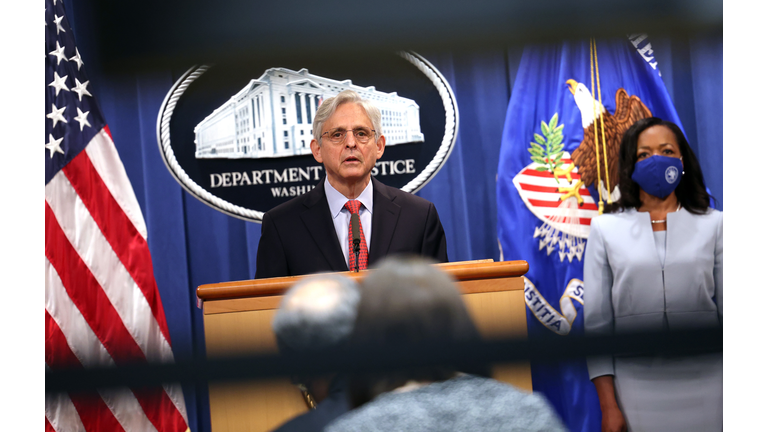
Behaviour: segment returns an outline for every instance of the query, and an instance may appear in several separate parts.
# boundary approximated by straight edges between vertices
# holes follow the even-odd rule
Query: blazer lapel
[[[373,184],[373,197],[374,197],[372,225],[372,246],[369,251],[369,263],[373,263],[388,253],[400,212],[401,207],[394,202],[394,196],[390,195],[382,183],[371,177]]]
[[[310,192],[307,195],[303,203],[306,209],[301,215],[301,218],[318,247],[322,252],[331,267],[332,271],[348,271],[347,265],[344,260],[344,256],[338,241],[328,205],[324,189],[324,180]]]
[[[632,221],[629,231],[640,238],[633,243],[633,254],[638,260],[644,257],[654,264],[657,264],[660,272],[664,270],[664,264],[660,259],[656,246],[655,234],[652,228],[650,213],[646,212],[638,212],[635,208],[627,211],[628,216],[631,217]],[[669,241],[667,236],[666,245]]]

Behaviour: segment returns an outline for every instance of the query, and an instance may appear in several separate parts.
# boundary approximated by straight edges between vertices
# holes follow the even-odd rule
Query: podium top
[[[243,298],[258,296],[281,295],[299,280],[310,275],[294,276],[226,282],[200,285],[197,289],[198,303],[202,301]],[[495,262],[489,259],[483,260],[436,264],[458,281],[491,279],[520,276],[524,275],[529,269],[528,263],[524,260]],[[359,272],[343,272],[333,273],[353,278],[356,282],[362,280],[370,270],[364,270]]]

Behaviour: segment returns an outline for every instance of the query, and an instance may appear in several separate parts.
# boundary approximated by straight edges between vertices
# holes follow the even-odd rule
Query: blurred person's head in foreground
[[[424,343],[446,343],[474,341],[481,337],[468,313],[454,280],[431,261],[415,256],[386,257],[361,283],[361,296],[357,318],[350,342],[370,346],[414,346]],[[435,366],[416,368],[382,374],[368,374],[355,376],[350,379],[350,395],[352,407],[357,407],[371,400],[382,393],[394,390],[409,383],[425,383],[443,381],[455,377],[458,372],[455,367]],[[488,375],[484,368],[478,367],[471,370],[464,368],[466,372]]]
[[[273,319],[272,326],[280,352],[286,354],[298,354],[307,357],[310,362],[312,353],[345,346],[352,332],[356,317],[360,294],[357,284],[352,280],[343,276],[328,274],[307,277],[303,279],[286,292]],[[317,377],[295,376],[291,379],[302,391],[310,407],[322,401],[327,395],[332,382],[337,377],[336,373]]]

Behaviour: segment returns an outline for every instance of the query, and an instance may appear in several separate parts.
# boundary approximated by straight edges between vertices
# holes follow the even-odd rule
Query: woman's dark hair
[[[356,346],[390,347],[420,346],[426,344],[465,342],[479,340],[480,336],[451,277],[423,257],[388,257],[361,283],[361,294],[355,326],[349,341]],[[421,367],[400,371],[377,374],[355,375],[350,378],[350,401],[353,407],[357,407],[371,400],[380,394],[404,385],[408,380],[423,381],[443,381],[454,376],[459,368],[465,372],[489,376],[486,367],[463,368],[455,367]]]
[[[639,197],[640,186],[631,179],[637,160],[637,144],[640,134],[649,128],[657,125],[664,126],[671,130],[675,136],[683,161],[684,173],[675,191],[678,202],[688,211],[695,214],[705,214],[709,206],[710,196],[706,191],[699,162],[687,141],[681,129],[674,123],[655,117],[650,117],[636,121],[625,133],[620,144],[619,155],[619,189],[621,196],[617,203],[607,211],[613,211],[639,208],[642,204]]]

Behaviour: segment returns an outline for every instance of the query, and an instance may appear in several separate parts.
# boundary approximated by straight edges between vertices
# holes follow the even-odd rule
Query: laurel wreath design
[[[541,123],[541,129],[543,136],[534,132],[534,138],[535,142],[531,142],[528,150],[531,155],[531,160],[542,165],[535,168],[538,171],[549,171],[554,174],[556,169],[559,169],[563,164],[561,160],[563,156],[563,132],[564,124],[558,125],[558,115],[556,112],[547,124],[543,120]],[[554,178],[557,182],[557,177]]]
[[[210,206],[238,218],[250,221],[261,222],[264,212],[249,209],[233,204],[210,193],[191,179],[179,164],[171,147],[170,124],[172,116],[178,101],[191,84],[209,69],[211,65],[195,65],[185,72],[172,88],[161,105],[157,123],[157,136],[159,148],[165,164],[174,175],[184,189]],[[445,133],[440,146],[434,157],[419,175],[400,189],[410,193],[415,193],[429,181],[445,163],[455,144],[458,125],[458,110],[455,97],[450,87],[440,72],[425,59],[417,54],[402,51],[397,54],[417,67],[430,81],[437,89],[442,101],[445,112]]]

